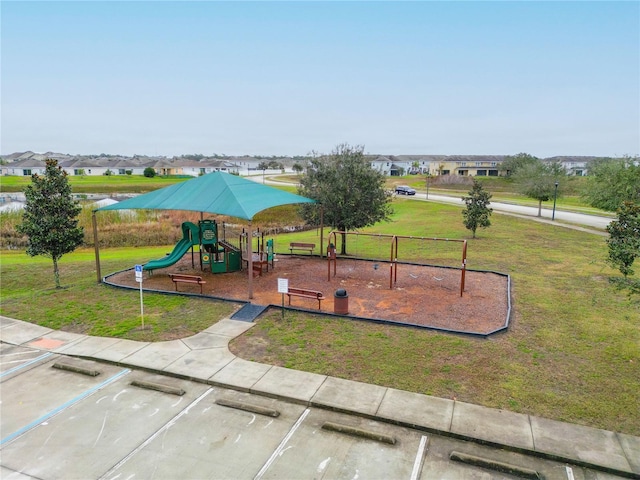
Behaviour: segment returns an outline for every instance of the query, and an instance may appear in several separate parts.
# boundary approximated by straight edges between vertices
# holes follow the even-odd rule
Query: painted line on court
[[[56,415],[71,406],[94,393],[109,384],[132,371],[129,369],[125,369],[101,383],[82,393],[32,422],[15,432],[0,440],[0,446],[11,441]]]
[[[422,468],[425,451],[426,446],[428,437],[424,435],[421,438],[417,454],[415,459],[413,468],[410,479],[413,480],[417,480],[420,474]]]
[[[208,395],[213,391],[213,388],[209,388],[184,409],[181,411],[168,422],[142,443],[108,471],[99,478],[102,479],[106,479],[127,462],[131,458],[149,444],[162,433],[169,429],[177,422],[179,418],[186,414],[188,414],[190,409],[195,406]],[[119,474],[112,479],[114,479],[121,475]]]
[[[33,364],[50,356],[54,354],[50,352],[48,352],[35,358],[19,366],[17,366],[13,368],[1,373],[0,375],[0,379],[7,375],[11,374]]]
[[[284,438],[280,444],[258,473],[254,478],[254,480],[258,480],[261,479],[273,462],[281,453],[286,444],[310,412],[310,408],[307,408],[300,417]]]

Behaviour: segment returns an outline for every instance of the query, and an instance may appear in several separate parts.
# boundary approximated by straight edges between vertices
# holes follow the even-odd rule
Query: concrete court
[[[349,418],[401,431],[413,440],[401,442],[415,445],[419,437],[438,437],[440,443],[447,441],[470,441],[479,449],[483,443],[526,458],[549,459],[630,478],[640,478],[640,438],[612,432],[371,385],[246,361],[235,357],[227,350],[227,341],[251,328],[251,323],[225,319],[191,338],[152,344],[122,340],[92,337],[51,330],[1,316],[0,332],[3,350],[20,347],[33,353],[15,367],[3,360],[1,376],[4,383],[23,370],[34,370],[34,375],[41,364],[50,362],[61,354],[113,362],[100,368],[105,370],[100,381],[118,375],[132,375],[122,371],[139,368],[175,377],[174,381],[197,381],[187,394],[197,397],[209,388],[222,389],[232,395],[250,395],[254,402],[284,402],[288,407],[281,409],[294,418],[309,410],[307,422],[313,424],[315,416],[349,414]],[[28,419],[12,414],[6,424],[5,406],[20,401],[7,389],[2,389],[2,438],[19,431]],[[173,407],[174,397],[164,401],[153,421],[166,425],[167,420],[192,397],[187,397]],[[36,412],[48,411],[65,400],[40,391],[32,406]],[[144,458],[158,458],[159,450],[153,439],[145,449],[120,468],[128,471]],[[94,425],[87,435],[99,442],[99,425],[112,425],[108,414],[90,416]],[[263,478],[287,478],[286,465],[274,459]],[[11,470],[21,470],[7,466],[22,436],[2,446],[2,465]],[[68,395],[87,390],[86,378],[64,383]],[[337,451],[325,458],[313,457],[305,468],[328,468]],[[136,442],[128,436],[121,441],[123,450],[114,455],[122,454]],[[392,461],[395,474],[399,465],[413,465],[416,459]],[[152,422],[142,422],[139,428],[142,433],[158,426]],[[338,471],[320,470],[332,478],[346,478]],[[426,462],[422,471],[433,471],[437,464]],[[124,380],[117,378],[103,389],[117,388],[116,384]],[[297,435],[315,436],[302,427]],[[378,479],[384,471],[379,465],[374,470]],[[68,445],[72,442],[61,438],[55,445]],[[60,447],[60,463],[64,464],[64,447]],[[430,458],[438,449],[431,443]],[[339,465],[350,465],[347,455]],[[121,419],[122,425],[129,426],[130,419]],[[143,406],[149,402],[142,401],[131,406]],[[101,398],[110,396],[101,392],[95,396]],[[112,401],[119,393],[110,391]],[[370,455],[362,452],[352,458]],[[35,435],[40,428],[23,437]],[[262,457],[253,466],[253,474]],[[177,444],[171,447],[174,452],[179,448]],[[36,382],[38,388],[47,382]],[[282,431],[274,436],[282,439]],[[374,451],[381,448],[376,442]],[[597,478],[608,478],[604,473]],[[162,437],[168,441],[168,432]]]
[[[90,377],[50,368],[55,363],[69,364],[69,358],[56,353],[3,377],[2,384],[10,393],[3,401],[1,474],[3,479],[36,479],[209,478],[359,478],[410,479],[445,478],[512,479],[514,476],[450,461],[449,452],[459,451],[541,472],[548,479],[565,478],[567,466],[534,457],[496,449],[370,419],[189,381],[90,361],[71,361],[72,365],[101,370],[101,377]],[[354,427],[395,440],[393,444],[372,438],[358,438],[322,428],[327,422]],[[25,363],[41,356],[39,351],[2,344],[3,359],[25,355]],[[134,387],[131,381],[151,381],[184,391],[184,396]],[[235,401],[280,413],[277,417],[228,407],[220,402]],[[26,412],[38,417],[30,429],[19,427],[28,421]],[[95,393],[78,400],[79,392],[87,388]],[[575,468],[575,478],[586,478],[584,469]],[[591,478],[615,478],[591,472]],[[12,430],[22,434],[14,437],[5,433]],[[57,395],[47,395],[53,389]]]
[[[27,367],[2,372],[3,399],[2,438],[2,478],[74,479],[167,478],[329,478],[460,478],[513,479],[510,475],[453,462],[448,458],[450,451],[459,451],[541,472],[546,479],[565,478],[567,466],[538,458],[496,449],[365,418],[184,380],[92,361],[74,359],[57,354],[44,357],[40,351],[24,347],[1,344],[2,359],[21,358],[17,363]],[[327,422],[359,428],[395,440],[391,444],[368,438],[357,438],[321,428]],[[231,400],[279,412],[278,418],[230,408],[218,402]],[[134,387],[133,381],[149,381],[185,392],[183,396]],[[93,377],[51,368],[55,362],[100,371],[100,376]],[[584,470],[575,468],[574,478],[587,478]],[[592,473],[591,478],[615,478]],[[81,398],[83,390],[94,393]]]

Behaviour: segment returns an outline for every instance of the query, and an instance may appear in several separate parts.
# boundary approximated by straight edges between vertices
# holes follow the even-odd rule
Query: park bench
[[[200,287],[200,293],[203,294],[203,289],[202,285],[206,283],[201,276],[178,274],[171,273],[169,275],[175,286],[175,290],[178,291],[178,283],[189,283],[198,284]]]
[[[315,250],[315,244],[311,243],[310,243],[291,242],[289,247],[292,255],[294,250],[308,250],[312,255],[314,248]]]
[[[289,305],[291,305],[291,297],[294,296],[306,298],[316,299],[318,302],[318,309],[321,310],[321,301],[325,299],[322,292],[306,289],[289,287],[287,293],[289,300]]]

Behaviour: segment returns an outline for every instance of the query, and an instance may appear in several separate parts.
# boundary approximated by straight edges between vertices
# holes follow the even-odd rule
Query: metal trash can
[[[348,299],[348,295],[345,289],[339,289],[335,291],[334,298],[334,313],[342,315],[348,315],[349,311]]]

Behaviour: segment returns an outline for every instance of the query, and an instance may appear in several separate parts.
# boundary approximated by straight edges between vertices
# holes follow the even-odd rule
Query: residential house
[[[502,155],[453,155],[446,158],[445,165],[442,170],[446,170],[450,174],[465,176],[499,176],[499,165],[506,157]]]
[[[572,176],[587,176],[589,163],[600,157],[590,156],[556,156],[547,158],[542,161],[549,162],[557,162],[561,163],[565,170],[567,175]]]
[[[41,175],[45,173],[46,169],[45,161],[31,158],[27,158],[12,162],[2,166],[2,175],[21,176],[30,176],[33,174],[37,174]]]
[[[299,157],[261,157],[245,156],[225,157],[217,156],[210,157],[198,156],[172,157],[174,158],[139,156],[128,157],[114,155],[78,156],[50,152],[39,154],[29,151],[2,156],[5,164],[0,165],[0,174],[26,176],[36,173],[44,173],[45,167],[44,160],[48,158],[58,159],[60,165],[70,176],[79,175],[143,175],[146,168],[153,168],[157,175],[169,176],[173,175],[198,176],[217,171],[223,171],[241,175],[276,174],[282,172],[282,168],[262,170],[257,169],[261,163],[274,161],[283,166],[285,172],[292,172],[294,163],[307,163]],[[371,167],[387,176],[399,176],[407,174],[416,174],[474,176],[500,176],[499,166],[507,157],[503,155],[366,155]],[[587,174],[589,163],[598,157],[592,156],[557,156],[541,159],[545,162],[560,162],[568,175],[582,176]]]

